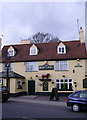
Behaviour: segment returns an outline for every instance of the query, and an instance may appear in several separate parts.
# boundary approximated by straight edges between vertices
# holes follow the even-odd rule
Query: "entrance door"
[[[35,81],[31,80],[32,81],[28,81],[28,95],[34,95],[35,93]]]

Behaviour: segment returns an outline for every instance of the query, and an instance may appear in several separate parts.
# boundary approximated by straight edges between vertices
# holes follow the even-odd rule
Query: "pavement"
[[[61,96],[60,95],[59,100],[55,101],[56,100],[52,100],[48,99],[50,98],[50,96],[46,96],[34,95],[25,95],[27,96],[23,96],[13,97],[9,98],[9,101],[19,102],[26,103],[32,103],[45,104],[50,105],[54,105],[58,106],[56,105],[61,106],[66,106],[66,104],[67,96]]]

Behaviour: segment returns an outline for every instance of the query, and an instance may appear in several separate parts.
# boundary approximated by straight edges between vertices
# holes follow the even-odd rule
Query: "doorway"
[[[30,80],[29,82],[28,80],[28,95],[35,95],[35,81],[34,80]]]

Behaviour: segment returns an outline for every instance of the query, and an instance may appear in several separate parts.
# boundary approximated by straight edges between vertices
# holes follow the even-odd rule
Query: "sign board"
[[[87,78],[83,79],[83,88],[87,88],[87,79],[85,79]]]
[[[54,65],[50,65],[46,64],[42,66],[39,66],[39,70],[54,70]]]

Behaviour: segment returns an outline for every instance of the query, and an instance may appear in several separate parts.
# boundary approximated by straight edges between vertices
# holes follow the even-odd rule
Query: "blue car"
[[[80,91],[76,91],[69,95],[67,99],[67,106],[72,108],[72,111],[77,112],[82,109],[87,109],[87,90],[82,90]]]

